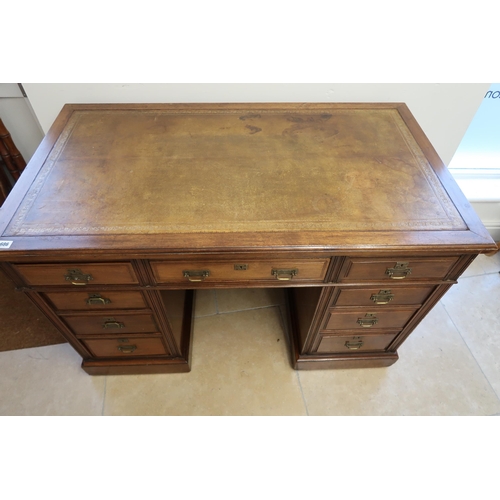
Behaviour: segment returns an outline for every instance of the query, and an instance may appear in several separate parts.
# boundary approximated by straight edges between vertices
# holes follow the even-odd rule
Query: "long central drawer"
[[[300,281],[315,281],[320,282],[324,281],[330,259],[319,259],[261,260],[215,261],[152,261],[151,265],[155,279],[157,283],[187,283],[227,281],[269,281],[273,282]]]

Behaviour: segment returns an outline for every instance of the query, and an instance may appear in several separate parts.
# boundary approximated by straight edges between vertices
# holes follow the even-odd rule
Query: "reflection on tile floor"
[[[80,358],[67,344],[0,353],[0,415],[495,415],[500,414],[500,322],[497,318],[500,301],[500,253],[492,257],[480,256],[399,349],[400,361],[388,368],[357,370],[329,370],[296,372],[291,368],[287,342],[283,329],[283,294],[278,290],[209,290],[198,293],[194,334],[192,371],[187,374],[91,377],[80,369]]]

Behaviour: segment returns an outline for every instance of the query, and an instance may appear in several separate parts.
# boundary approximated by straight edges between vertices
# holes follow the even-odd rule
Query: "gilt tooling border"
[[[38,220],[31,221],[27,219],[31,211],[37,209],[36,201],[47,179],[53,170],[79,122],[83,117],[96,112],[91,110],[77,110],[72,113],[64,129],[41,168],[29,193],[14,216],[5,234],[9,236],[129,234],[201,233],[206,232],[222,233],[235,232],[320,231],[336,231],[433,230],[466,230],[467,226],[448,197],[437,176],[400,115],[397,109],[377,109],[370,113],[388,113],[414,159],[412,167],[418,167],[421,178],[425,179],[442,211],[439,217],[433,218],[399,221],[388,218],[384,220],[342,220],[334,213],[325,211],[316,217],[290,218],[274,218],[254,220],[225,220],[221,218],[216,221],[201,221],[194,219],[189,221],[161,223],[145,220],[137,222],[126,220],[121,224],[110,224],[104,219],[95,224],[67,223],[59,224],[53,221],[47,225]],[[262,109],[249,106],[248,110],[236,109],[194,109],[102,110],[97,111],[102,115],[122,113],[130,113],[170,115],[199,115],[220,114],[229,115],[236,114],[251,117],[273,114],[278,115],[332,115],[364,113],[370,112],[364,109],[336,109],[327,107],[320,109]],[[256,127],[252,128],[249,133],[254,135]]]

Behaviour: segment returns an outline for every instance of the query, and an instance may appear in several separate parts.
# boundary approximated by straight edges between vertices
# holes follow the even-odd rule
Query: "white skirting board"
[[[492,237],[496,242],[500,242],[500,201],[491,201],[485,202],[471,201],[471,205],[481,219],[484,225]]]

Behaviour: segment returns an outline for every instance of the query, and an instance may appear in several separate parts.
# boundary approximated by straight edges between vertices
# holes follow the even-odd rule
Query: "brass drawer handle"
[[[135,345],[121,345],[117,347],[120,352],[127,354],[133,353],[137,348],[137,346]]]
[[[403,279],[407,277],[412,271],[412,269],[408,267],[410,262],[397,262],[393,268],[387,268],[385,273],[392,279]]]
[[[124,323],[119,322],[115,320],[113,319],[115,318],[110,318],[106,320],[103,325],[103,328],[112,329],[118,329],[123,328],[125,327]]]
[[[375,294],[371,295],[370,299],[376,304],[382,305],[387,304],[393,300],[395,295],[391,293],[391,290],[380,290],[378,294]]]
[[[67,273],[64,277],[66,281],[70,281],[74,285],[86,285],[89,281],[93,280],[92,275],[83,273],[80,269],[67,269]]]
[[[358,318],[357,323],[363,327],[368,328],[372,327],[378,323],[378,320],[374,314],[367,313],[364,318]]]
[[[272,269],[271,274],[277,278],[278,280],[287,281],[292,280],[295,275],[296,277],[298,273],[298,269]]]
[[[191,282],[199,282],[203,281],[208,277],[210,276],[210,271],[208,270],[184,270],[183,272],[183,276],[189,280]]]
[[[99,294],[89,294],[89,298],[84,301],[89,305],[105,305],[111,303],[111,299],[104,298]]]
[[[354,342],[346,341],[344,345],[345,345],[345,347],[351,350],[358,350],[363,346],[364,342],[362,340],[358,340],[360,341]]]

